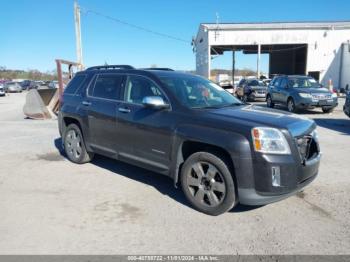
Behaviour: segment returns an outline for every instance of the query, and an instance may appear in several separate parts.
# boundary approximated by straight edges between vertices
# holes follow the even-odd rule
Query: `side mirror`
[[[147,107],[157,109],[162,109],[169,108],[169,104],[165,103],[165,102],[162,97],[158,96],[147,96],[143,98],[142,103],[145,107]]]

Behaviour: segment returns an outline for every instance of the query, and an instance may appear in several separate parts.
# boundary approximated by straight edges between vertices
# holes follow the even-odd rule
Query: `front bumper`
[[[239,203],[247,205],[264,205],[282,200],[296,194],[313,181],[317,176],[320,162],[321,154],[317,156],[303,165],[298,165],[292,160],[286,163],[282,159],[289,156],[284,156],[279,161],[273,160],[274,157],[265,161],[259,161],[255,165],[255,169],[260,171],[255,172],[255,188],[238,188]],[[276,187],[272,186],[272,178],[271,171],[274,166],[279,166],[281,171],[281,186]]]
[[[316,100],[304,98],[301,98],[297,100],[296,103],[297,108],[303,109],[319,107],[326,108],[333,108],[337,106],[338,104],[338,99],[336,98],[321,100]]]

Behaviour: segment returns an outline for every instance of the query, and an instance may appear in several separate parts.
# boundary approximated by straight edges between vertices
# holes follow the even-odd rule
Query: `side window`
[[[287,86],[287,79],[285,78],[283,78],[280,84],[281,88],[286,88]]]
[[[117,100],[119,99],[120,91],[123,84],[124,77],[123,75],[111,74],[101,74],[103,75],[98,75],[92,90],[89,90],[89,95],[98,98]]]
[[[65,89],[65,94],[75,94],[77,90],[81,87],[83,83],[86,78],[86,75],[85,75],[79,74],[81,75],[76,75],[69,83]]]
[[[279,77],[278,79],[277,77],[273,84],[274,87],[279,87],[281,82],[281,78]]]
[[[132,103],[141,104],[144,97],[151,96],[159,96],[166,100],[165,96],[163,94],[153,81],[141,76],[129,75],[124,94],[124,100],[127,102]]]

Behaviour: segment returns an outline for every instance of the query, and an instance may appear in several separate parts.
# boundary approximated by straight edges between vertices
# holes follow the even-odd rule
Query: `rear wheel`
[[[334,111],[334,108],[327,108],[323,107],[322,109],[323,113],[330,113]]]
[[[198,152],[191,155],[185,162],[182,168],[180,178],[183,191],[187,199],[197,210],[210,215],[219,215],[231,209],[236,203],[236,198],[234,181],[228,165],[223,158],[207,152]]]
[[[287,102],[287,108],[289,112],[293,112],[293,113],[297,112],[297,111],[294,100],[292,99],[294,98],[289,98]]]
[[[69,160],[75,163],[80,164],[86,163],[91,161],[94,155],[93,154],[86,151],[85,143],[80,129],[76,124],[70,124],[67,128],[64,135],[64,146],[65,152]]]
[[[267,104],[267,107],[272,108],[276,105],[274,104],[270,95],[268,95],[266,100]]]

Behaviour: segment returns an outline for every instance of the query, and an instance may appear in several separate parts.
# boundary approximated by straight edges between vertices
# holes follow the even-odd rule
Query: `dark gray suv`
[[[276,76],[271,82],[268,88],[268,91],[266,99],[268,107],[274,107],[275,104],[281,104],[287,106],[288,111],[292,112],[296,112],[301,109],[311,109],[317,107],[321,107],[324,113],[332,112],[334,108],[338,105],[337,95],[335,93],[331,93],[328,89],[324,88],[314,79],[308,76]]]
[[[220,87],[206,79],[195,75],[166,70],[137,70],[129,65],[92,67],[77,73],[66,88],[61,101],[59,116],[59,128],[67,157],[74,163],[82,164],[91,161],[95,153],[123,161],[160,173],[173,179],[175,185],[180,185],[189,202],[198,210],[211,215],[218,215],[229,210],[238,203],[250,205],[262,205],[283,199],[296,193],[316,178],[318,171],[321,155],[314,121],[300,117],[296,115],[258,106],[243,103]]]

